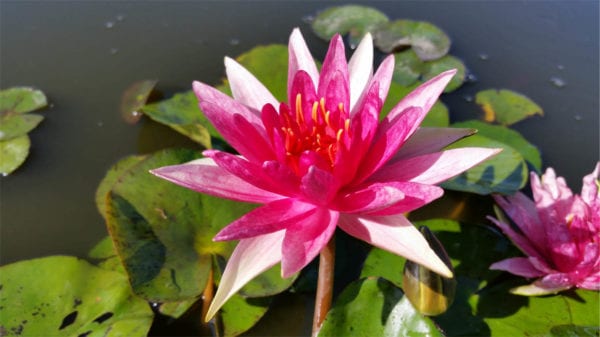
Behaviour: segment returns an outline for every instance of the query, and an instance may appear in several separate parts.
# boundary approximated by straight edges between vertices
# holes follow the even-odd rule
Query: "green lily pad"
[[[126,276],[126,273],[114,247],[114,244],[110,236],[106,236],[93,247],[88,253],[88,257],[94,261],[98,267],[109,270],[118,272]]]
[[[419,85],[417,83],[407,87],[394,82],[391,82],[388,95],[382,108],[380,116],[380,119],[384,118],[391,110],[396,105],[409,93]],[[421,126],[428,127],[447,127],[449,124],[449,113],[447,108],[439,99],[432,107],[421,124]]]
[[[451,43],[449,37],[440,29],[436,26],[428,22],[423,21],[401,20],[396,20],[380,26],[374,34],[374,43],[378,48],[387,53],[393,52],[394,50],[410,46],[421,60],[426,61],[436,60],[447,54],[450,48]]]
[[[99,212],[103,217],[106,213],[106,207],[107,203],[106,199],[112,187],[119,179],[123,175],[130,169],[148,157],[146,156],[129,156],[120,160],[111,167],[99,185],[96,191],[95,198],[96,206]],[[89,256],[93,258],[98,258],[94,256]]]
[[[0,141],[7,140],[21,136],[26,134],[35,128],[44,118],[43,116],[35,114],[24,114],[22,115],[12,115],[8,117],[4,116],[0,117]]]
[[[153,168],[185,162],[198,158],[199,154],[190,150],[169,150],[159,152],[146,158],[131,166],[122,173],[111,188],[106,199],[106,221],[114,243],[136,293],[153,302],[178,301],[197,296],[203,291],[210,268],[213,253],[228,256],[233,248],[233,243],[212,242],[212,237],[222,228],[254,207],[250,205],[212,197],[189,190],[153,176],[148,171]]]
[[[5,176],[11,173],[19,167],[24,162],[28,155],[30,147],[30,140],[28,135],[23,135],[15,138],[0,141],[0,174]]]
[[[393,76],[393,81],[403,86],[410,86],[419,80],[423,72],[424,63],[411,48],[394,54],[395,62]]]
[[[527,166],[524,158],[517,150],[506,144],[478,134],[459,140],[446,148],[476,147],[503,148],[501,152],[455,177],[443,183],[442,187],[454,190],[475,193],[484,195],[492,193],[513,194],[524,186],[528,178]]]
[[[146,336],[152,323],[153,314],[147,303],[133,294],[124,275],[95,267],[84,261],[73,257],[60,256],[42,258],[18,262],[0,268],[0,332],[2,336],[111,336]]]
[[[329,8],[319,13],[312,23],[312,28],[316,35],[323,39],[328,40],[337,33],[344,35],[344,34],[349,33],[349,41],[351,45],[356,46],[367,32],[374,32],[380,26],[388,22],[388,17],[380,11],[371,7],[355,5],[347,5]]]
[[[436,60],[423,63],[423,81],[426,81],[434,77],[447,70],[453,69],[457,69],[457,72],[447,85],[444,91],[446,93],[454,91],[458,88],[464,83],[466,71],[466,68],[463,62],[459,59],[455,57],[450,55],[446,55]]]
[[[497,122],[503,125],[511,125],[533,115],[543,115],[543,109],[527,97],[519,93],[509,90],[504,89],[500,90],[490,89],[481,91],[476,94],[476,103],[481,106],[484,112],[484,120],[488,122]]]
[[[160,304],[159,308],[159,312],[164,315],[166,315],[175,318],[179,318],[189,310],[195,303],[199,301],[199,298],[194,297],[179,301],[168,302],[164,302]]]
[[[401,290],[386,280],[379,278],[368,278],[353,282],[340,294],[332,308],[329,312],[318,335],[319,337],[336,336],[444,336],[437,329],[431,320],[418,313],[412,306]]]
[[[281,278],[281,265],[277,264],[255,278],[245,285],[239,292],[239,294],[245,297],[256,297],[271,296],[283,292],[291,286],[297,278],[299,274],[286,278]]]
[[[0,115],[10,114],[13,115],[26,113],[32,111],[45,107],[47,104],[46,96],[39,90],[27,87],[16,87],[0,91]]]
[[[155,121],[167,125],[175,130],[207,148],[211,148],[211,142],[210,137],[222,138],[219,134],[208,120],[200,111],[197,99],[192,90],[181,93],[175,94],[172,98],[158,102],[146,105],[141,110],[143,113]]]
[[[600,326],[578,326],[570,324],[565,325],[561,325],[555,326],[551,328],[549,337],[596,337],[600,335]]]
[[[232,336],[237,336],[248,330],[256,324],[264,315],[267,311],[271,302],[271,297],[253,298],[245,298],[239,295],[234,295],[226,302],[220,311],[221,318],[223,325],[223,335],[227,337]]]
[[[154,88],[158,82],[157,80],[143,80],[131,84],[124,92],[121,98],[120,111],[123,118],[128,124],[135,124],[141,118],[142,114],[140,110],[144,107]]]
[[[265,46],[258,46],[238,56],[236,60],[255,76],[274,96],[278,101],[283,102],[287,101],[287,78],[288,56],[288,50],[287,46],[279,44],[273,44]]]
[[[503,126],[495,125],[475,120],[464,121],[464,122],[455,123],[451,126],[459,128],[473,128],[477,129],[479,134],[503,143],[509,145],[520,153],[523,157],[537,172],[541,172],[542,164],[541,156],[539,150],[525,139],[520,133],[516,131]]]

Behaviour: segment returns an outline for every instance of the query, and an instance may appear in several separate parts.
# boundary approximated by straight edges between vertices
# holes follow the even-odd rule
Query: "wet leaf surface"
[[[378,10],[371,7],[355,5],[347,5],[345,6],[331,7],[319,13],[312,23],[312,27],[315,33],[323,39],[328,40],[336,33],[344,34],[348,33],[351,46],[357,46],[364,34],[368,32],[374,32],[380,26],[390,21],[387,16]]]
[[[506,144],[479,134],[476,134],[460,140],[448,146],[447,148],[476,147],[497,148],[503,148],[501,152],[455,177],[441,184],[445,188],[460,191],[475,193],[484,195],[492,193],[513,194],[524,186],[528,178],[528,174],[527,165],[524,158],[517,150]]]
[[[488,122],[496,122],[503,125],[511,125],[524,119],[534,115],[543,115],[543,109],[527,97],[519,93],[505,89],[498,90],[493,89],[477,92],[475,100],[477,104],[480,105],[484,112],[484,120]]]
[[[396,63],[394,69],[393,81],[404,86],[412,87],[417,83],[422,83],[434,77],[447,70],[453,69],[457,69],[457,72],[446,87],[444,91],[446,93],[454,91],[464,83],[466,74],[466,68],[463,62],[454,56],[448,55],[442,57],[436,60],[424,62],[420,60],[412,49],[409,49],[395,54]]]
[[[8,118],[0,117],[0,141],[7,140],[21,136],[26,134],[35,128],[44,118],[43,116],[35,114],[25,114],[21,115],[12,115]]]
[[[594,333],[600,313],[599,293],[583,290],[567,291],[554,296],[534,297],[524,297],[511,294],[509,290],[517,284],[527,283],[525,279],[496,271],[489,270],[489,265],[509,256],[517,256],[521,253],[513,246],[511,242],[492,227],[461,223],[456,221],[440,219],[416,222],[416,225],[426,225],[433,231],[444,246],[454,266],[458,286],[455,301],[447,312],[433,319],[448,336],[585,336],[585,333]],[[383,277],[399,285],[403,281],[401,272],[405,259],[378,249],[373,249],[365,262],[361,276]]]
[[[434,77],[447,70],[453,69],[457,69],[457,72],[451,80],[446,87],[444,91],[446,93],[451,92],[455,90],[461,86],[464,82],[465,78],[466,68],[463,62],[459,59],[455,57],[450,55],[446,55],[436,60],[423,63],[423,76],[422,80],[426,81]]]
[[[28,155],[30,147],[30,140],[28,135],[23,135],[15,138],[0,141],[0,174],[5,176],[11,173],[19,167],[24,162]]]
[[[443,31],[436,26],[428,22],[423,21],[403,20],[396,20],[380,26],[374,34],[374,43],[378,48],[387,53],[410,46],[421,60],[426,61],[437,60],[448,53],[450,46],[450,39]]]
[[[0,115],[12,115],[21,114],[36,110],[45,107],[47,104],[46,96],[39,90],[28,87],[16,87],[0,91]]]
[[[24,261],[0,267],[0,330],[3,336],[120,336],[146,336],[152,322],[153,313],[147,303],[133,294],[124,275],[95,267],[84,261],[74,257],[60,256],[42,258]]]
[[[120,111],[123,118],[127,123],[134,124],[141,118],[142,114],[141,109],[146,103],[158,81],[156,80],[143,80],[131,84],[123,93],[121,98]]]
[[[385,279],[379,278],[368,278],[353,282],[340,294],[328,314],[318,335],[322,337],[329,336],[444,336],[437,329],[431,320],[416,312],[401,290]]]
[[[223,330],[224,336],[237,336],[248,330],[256,324],[264,315],[267,311],[271,302],[271,297],[253,298],[245,298],[236,294],[224,304],[220,312],[223,325]]]
[[[520,133],[516,131],[503,126],[493,125],[483,122],[475,120],[463,121],[465,122],[454,123],[452,127],[463,128],[473,128],[477,129],[479,134],[503,143],[508,145],[519,152],[533,169],[539,173],[541,171],[542,161],[540,153],[537,147],[528,142]]]

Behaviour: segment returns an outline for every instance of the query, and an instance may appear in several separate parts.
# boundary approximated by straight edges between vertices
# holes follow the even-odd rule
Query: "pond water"
[[[223,55],[235,56],[259,44],[286,43],[292,28],[300,26],[314,55],[322,60],[327,44],[312,33],[305,19],[319,10],[339,3],[320,1],[200,2],[21,2],[3,1],[0,6],[0,88],[22,85],[38,87],[48,95],[51,107],[42,112],[46,119],[31,133],[32,149],[26,163],[13,174],[1,179],[0,263],[5,264],[19,260],[55,254],[84,256],[91,246],[106,235],[106,228],[94,205],[95,189],[109,167],[125,155],[150,152],[170,146],[195,146],[184,138],[166,128],[144,119],[135,125],[125,124],[118,109],[122,92],[136,80],[159,79],[158,89],[167,97],[176,92],[189,89],[193,79],[216,84],[224,74]],[[368,2],[394,19],[405,18],[430,21],[447,32],[453,43],[450,53],[462,59],[477,80],[442,98],[450,108],[453,121],[481,117],[479,109],[469,98],[482,89],[507,88],[523,93],[542,106],[545,114],[518,123],[513,127],[541,149],[544,167],[553,166],[576,191],[581,187],[581,177],[591,171],[599,156],[599,110],[598,1],[490,2],[457,1],[393,2]]]

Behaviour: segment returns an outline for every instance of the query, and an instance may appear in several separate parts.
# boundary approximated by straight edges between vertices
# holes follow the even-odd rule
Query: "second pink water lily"
[[[320,73],[298,29],[289,38],[288,103],[281,103],[247,70],[229,57],[224,60],[233,98],[203,83],[194,82],[193,86],[202,111],[239,155],[213,150],[204,151],[205,158],[188,163],[152,170],[153,174],[196,191],[235,200],[264,204],[225,227],[214,240],[240,240],[229,260],[207,316],[212,317],[225,301],[253,278],[281,261],[282,277],[288,277],[299,271],[318,255],[338,227],[349,234],[373,245],[405,257],[449,278],[453,274],[431,249],[420,233],[403,215],[442,196],[443,190],[435,185],[460,173],[497,153],[498,149],[476,148],[442,149],[447,145],[474,132],[467,129],[419,129],[420,124],[456,71],[446,71],[417,88],[400,102],[379,123],[379,115],[390,85],[395,57],[387,56],[373,75],[373,49],[371,36],[367,34],[350,60],[346,61],[343,41],[339,35],[333,36]]]

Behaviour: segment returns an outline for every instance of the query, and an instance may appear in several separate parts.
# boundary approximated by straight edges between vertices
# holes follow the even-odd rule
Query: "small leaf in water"
[[[335,33],[339,33],[343,35],[349,33],[349,41],[352,46],[357,46],[364,34],[368,32],[374,32],[380,26],[390,21],[385,14],[374,8],[365,6],[353,5],[344,5],[346,6],[331,7],[321,12],[317,15],[312,23],[312,27],[315,33],[322,39],[329,40]]]
[[[395,63],[393,75],[393,80],[398,83],[404,86],[409,86],[416,82],[420,77],[423,72],[423,63],[412,49],[407,49],[407,50],[394,54],[395,59]]]
[[[30,140],[28,135],[23,135],[19,137],[0,141],[0,174],[5,176],[11,173],[25,161],[29,152],[30,144]]]
[[[0,115],[0,141],[9,139],[21,136],[26,134],[35,128],[44,118],[43,116],[35,114],[24,114],[20,115],[12,115],[5,117]]]
[[[394,82],[391,82],[388,94],[380,115],[380,119],[385,117],[397,103],[410,92],[417,87],[418,83],[414,83],[413,85],[406,87]],[[433,106],[421,124],[421,126],[432,127],[445,127],[449,125],[449,115],[447,107],[442,102],[438,100]]]
[[[400,49],[411,46],[414,51],[419,58],[424,61],[428,61],[437,59],[447,54],[450,48],[450,39],[443,31],[436,26],[428,22],[423,21],[401,20],[397,20],[379,27],[374,34],[374,43],[378,48],[387,53]]]
[[[459,59],[455,57],[450,55],[446,55],[436,60],[423,63],[423,80],[426,81],[434,77],[447,70],[453,69],[457,69],[457,72],[446,87],[444,91],[446,93],[451,92],[455,90],[461,86],[465,80],[466,67],[463,62]]]
[[[519,93],[505,89],[500,90],[492,89],[481,91],[476,94],[476,103],[481,106],[484,112],[484,120],[488,122],[497,122],[503,125],[511,125],[533,115],[543,115],[543,109],[527,97]]]
[[[146,103],[158,81],[156,80],[143,80],[134,83],[125,90],[121,98],[120,111],[123,118],[128,124],[134,124],[139,121],[142,115],[141,109]]]
[[[0,91],[0,115],[9,114],[20,114],[25,113],[45,107],[47,104],[46,96],[39,90],[28,87],[16,87]]]

